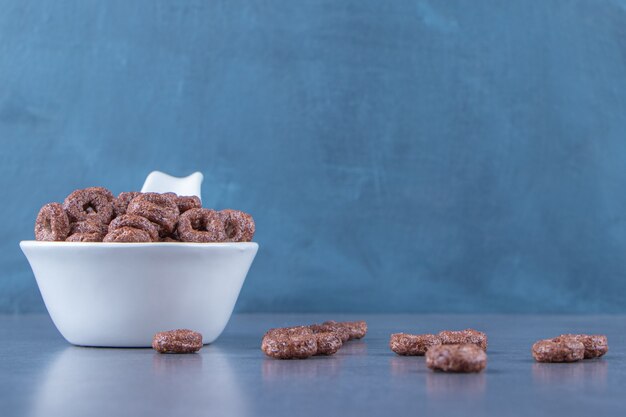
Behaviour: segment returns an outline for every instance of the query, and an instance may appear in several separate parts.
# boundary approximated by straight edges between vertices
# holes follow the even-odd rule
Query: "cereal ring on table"
[[[161,353],[194,353],[200,350],[203,345],[201,333],[186,329],[178,329],[174,330],[156,333],[153,337],[152,344],[153,349]]]
[[[438,335],[443,345],[452,344],[475,344],[482,348],[483,350],[487,351],[487,336],[485,333],[472,329],[465,329],[467,330],[455,331],[441,331]]]
[[[532,345],[532,354],[536,361],[541,362],[575,362],[584,358],[585,348],[584,344],[580,341],[570,338],[548,339],[538,341]]]
[[[314,324],[307,326],[315,333],[324,333],[329,332],[336,333],[340,338],[343,343],[347,342],[350,338],[350,333],[348,329],[340,324],[334,321],[327,321],[321,324]]]
[[[480,372],[486,367],[487,361],[487,353],[476,344],[455,344],[453,345],[435,345],[430,347],[425,354],[427,367],[431,369],[446,372],[459,372],[463,373],[474,372]]]
[[[68,217],[61,204],[57,203],[50,203],[43,206],[40,210],[36,219],[34,231],[36,240],[43,241],[64,241],[67,237],[70,231],[70,225]]]
[[[303,333],[293,335],[268,332],[263,338],[261,348],[266,355],[277,359],[304,359],[316,354],[318,349],[317,339],[316,335]]]
[[[127,207],[130,202],[136,197],[142,193],[140,192],[121,192],[118,196],[113,202],[114,206],[114,212],[116,217],[121,215],[126,214]]]
[[[87,220],[93,220],[101,223],[108,224],[114,216],[113,201],[114,198],[110,191],[102,187],[90,187],[82,190],[76,190],[66,197],[63,206],[67,213],[68,217],[71,222],[77,222]]]
[[[175,197],[171,195],[155,193],[143,193],[134,198],[128,205],[126,212],[128,214],[133,214],[141,216],[156,224],[159,229],[159,236],[164,237],[169,235],[174,231],[179,215],[179,211],[175,201]]]
[[[441,340],[437,335],[431,334],[423,334],[417,335],[401,333],[391,334],[389,345],[392,351],[399,355],[414,356],[423,356],[431,346],[441,345]]]
[[[66,240],[66,242],[102,242],[104,234],[98,233],[72,233]]]
[[[191,209],[182,214],[178,220],[177,233],[181,241],[188,242],[222,242],[227,238],[224,229],[224,225],[220,216],[216,211],[204,208],[198,208],[196,209]]]
[[[118,229],[122,227],[129,227],[142,230],[148,233],[150,236],[151,241],[159,241],[159,232],[158,227],[147,219],[143,217],[137,215],[129,214],[124,214],[112,220],[108,227],[108,231],[111,232]]]
[[[143,242],[152,242],[151,238],[148,232],[130,227],[121,227],[110,232],[104,237],[103,242],[133,243],[134,242],[140,243]]]
[[[558,343],[564,339],[571,339],[582,342],[584,346],[584,358],[587,359],[600,357],[608,352],[608,338],[604,335],[571,334],[563,334],[552,340]]]
[[[346,328],[350,335],[349,340],[360,339],[364,337],[367,333],[368,328],[366,321],[346,321],[344,322],[338,322],[338,324]]]
[[[316,355],[333,355],[342,347],[343,343],[341,339],[337,333],[331,332],[323,332],[319,333],[314,333],[317,340],[317,350]]]
[[[196,196],[176,196],[176,203],[178,207],[181,214],[191,209],[197,208],[201,208],[202,204],[200,198]]]

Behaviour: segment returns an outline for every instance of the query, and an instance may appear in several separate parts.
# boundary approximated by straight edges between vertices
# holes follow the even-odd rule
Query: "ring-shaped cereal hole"
[[[191,209],[182,214],[178,220],[177,233],[181,241],[188,242],[206,243],[213,242],[220,242],[225,241],[226,237],[221,216],[216,211],[204,208]]]
[[[226,236],[226,241],[233,242],[247,242],[252,241],[255,231],[255,224],[252,216],[247,213],[238,210],[226,209],[220,211],[219,214],[222,219]]]
[[[102,242],[104,234],[98,233],[84,233],[80,232],[78,233],[74,233],[67,237],[66,242]]]
[[[114,198],[110,191],[102,187],[90,187],[82,190],[76,190],[66,197],[63,206],[67,213],[70,222],[77,222],[87,220],[93,220],[101,223],[108,224],[113,217],[114,213],[113,202]]]
[[[41,241],[64,241],[67,237],[70,231],[70,223],[67,215],[61,204],[57,203],[48,203],[41,208],[36,219],[34,231],[36,240]]]
[[[200,198],[196,196],[176,196],[176,202],[178,207],[181,214],[191,209],[197,208],[201,208],[202,204]]]
[[[111,221],[108,228],[108,232],[111,232],[120,228],[125,227],[129,227],[142,230],[148,233],[150,236],[151,241],[159,241],[159,231],[157,225],[156,225],[145,218],[137,215],[131,214],[125,214],[118,217]]]
[[[137,243],[150,242],[152,241],[149,234],[146,231],[129,227],[121,227],[117,229],[110,232],[104,237],[103,242],[133,243]]]
[[[129,204],[126,211],[127,214],[132,214],[141,216],[156,224],[159,229],[159,237],[165,237],[171,234],[175,230],[179,215],[179,210],[175,198],[171,194],[148,193],[143,193],[133,199]]]
[[[116,217],[125,214],[127,209],[128,205],[133,199],[141,194],[141,192],[136,192],[130,191],[132,192],[121,192],[114,201],[114,209]]]

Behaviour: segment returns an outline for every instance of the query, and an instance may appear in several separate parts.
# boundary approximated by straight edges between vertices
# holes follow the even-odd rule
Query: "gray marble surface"
[[[626,415],[626,316],[411,315],[344,316],[330,315],[235,315],[224,334],[213,344],[194,355],[160,355],[149,349],[110,349],[74,347],[64,341],[46,315],[22,316],[0,316],[0,416],[11,416],[242,416],[366,416],[418,415],[457,416],[556,416],[622,416]],[[390,332],[424,332],[472,327],[488,332],[489,338],[489,365],[484,373],[467,375],[435,373],[425,368],[423,358],[395,356],[387,346]],[[331,318],[338,319],[366,318],[371,330],[365,339],[348,343],[336,356],[296,361],[282,361],[265,358],[259,348],[261,335],[269,327],[307,323]],[[610,351],[604,358],[571,364],[541,364],[533,362],[529,348],[536,339],[553,336],[564,332],[592,332],[608,334]]]

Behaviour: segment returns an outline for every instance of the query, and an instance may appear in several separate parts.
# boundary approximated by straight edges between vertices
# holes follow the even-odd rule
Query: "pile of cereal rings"
[[[255,234],[255,224],[252,216],[241,211],[229,209],[218,211],[202,207],[200,199],[196,196],[179,196],[174,193],[161,193],[122,192],[116,198],[108,189],[101,187],[91,187],[84,189],[76,190],[66,197],[63,203],[48,203],[40,209],[35,225],[35,238],[39,241],[97,242],[192,242],[199,243],[222,242],[250,242]]]

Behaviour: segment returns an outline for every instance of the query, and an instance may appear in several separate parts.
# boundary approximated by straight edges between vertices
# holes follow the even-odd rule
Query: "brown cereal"
[[[219,215],[222,220],[224,229],[226,236],[225,240],[231,242],[248,242],[252,240],[255,232],[255,224],[252,216],[244,212],[236,210],[227,209],[219,211]]]
[[[159,236],[164,237],[169,235],[174,231],[179,215],[179,211],[174,198],[170,195],[154,193],[143,193],[134,198],[128,205],[126,213],[138,215],[147,219],[157,225],[159,229]]]
[[[532,354],[536,361],[541,362],[575,362],[584,358],[585,348],[584,344],[580,341],[570,338],[557,338],[555,339],[547,339],[538,341],[532,345]]]
[[[349,340],[358,339],[365,337],[368,329],[366,321],[347,321],[345,322],[340,322],[337,324],[341,325],[347,329],[350,335]]]
[[[477,344],[450,344],[448,345],[435,345],[430,347],[425,354],[427,367],[431,369],[446,372],[460,372],[464,373],[473,372],[480,372],[486,367],[487,361],[487,356],[484,350],[480,348]]]
[[[587,359],[600,357],[608,352],[608,338],[604,335],[571,334],[563,334],[554,339],[553,340],[557,343],[564,339],[571,339],[582,342],[584,346],[584,358]]]
[[[314,333],[317,340],[317,355],[333,355],[342,347],[343,343],[341,339],[337,333],[331,332],[323,332],[319,333]]]
[[[159,241],[159,231],[156,225],[145,218],[137,215],[129,214],[125,214],[115,218],[109,225],[108,230],[110,232],[114,231],[122,227],[130,227],[136,229],[142,230],[148,233],[152,242]]]
[[[43,241],[61,241],[65,240],[69,233],[70,229],[69,219],[61,204],[57,203],[50,203],[43,206],[40,210],[36,219],[34,231],[36,240]]]
[[[334,321],[327,321],[321,324],[314,324],[307,326],[315,333],[321,333],[332,332],[337,334],[341,339],[342,343],[347,342],[350,338],[350,332],[347,328],[340,324]]]
[[[153,338],[152,345],[153,349],[161,353],[194,353],[200,350],[203,345],[201,333],[186,329],[178,329],[174,330],[156,333]]]
[[[103,235],[99,233],[75,233],[67,237],[66,242],[103,242]]]
[[[485,333],[472,329],[465,329],[467,330],[455,331],[441,331],[438,335],[443,345],[452,344],[475,344],[482,348],[483,350],[487,351],[487,336]]]
[[[94,220],[98,222],[108,224],[114,216],[113,201],[114,198],[110,191],[102,187],[90,187],[82,190],[76,190],[66,197],[63,206],[68,216],[70,222],[77,222],[87,220]]]
[[[123,192],[118,195],[118,197],[113,201],[114,207],[115,216],[119,216],[125,214],[127,209],[128,204],[136,197],[142,193],[140,192]]]
[[[85,220],[78,222],[72,223],[70,226],[70,235],[81,233],[85,233],[89,234],[94,233],[99,234],[103,236],[107,233],[109,225],[93,220]]]
[[[226,236],[222,219],[216,211],[204,208],[191,209],[182,214],[178,220],[177,233],[180,239],[185,242],[220,242],[225,240]]]
[[[103,242],[131,243],[150,242],[152,241],[149,233],[143,230],[138,229],[130,227],[121,227],[110,232],[104,237]]]
[[[281,329],[274,329],[265,334],[262,341],[261,349],[266,355],[278,359],[304,359],[317,354],[318,348],[318,338],[313,333],[301,333],[289,334],[289,332],[280,332]]]
[[[196,196],[176,196],[176,203],[178,207],[181,214],[191,209],[196,208],[201,208],[202,204],[200,198]]]
[[[441,345],[441,340],[437,335],[431,334],[423,334],[417,335],[401,333],[391,334],[389,345],[392,351],[399,355],[414,356],[423,356],[430,347],[438,345]]]

